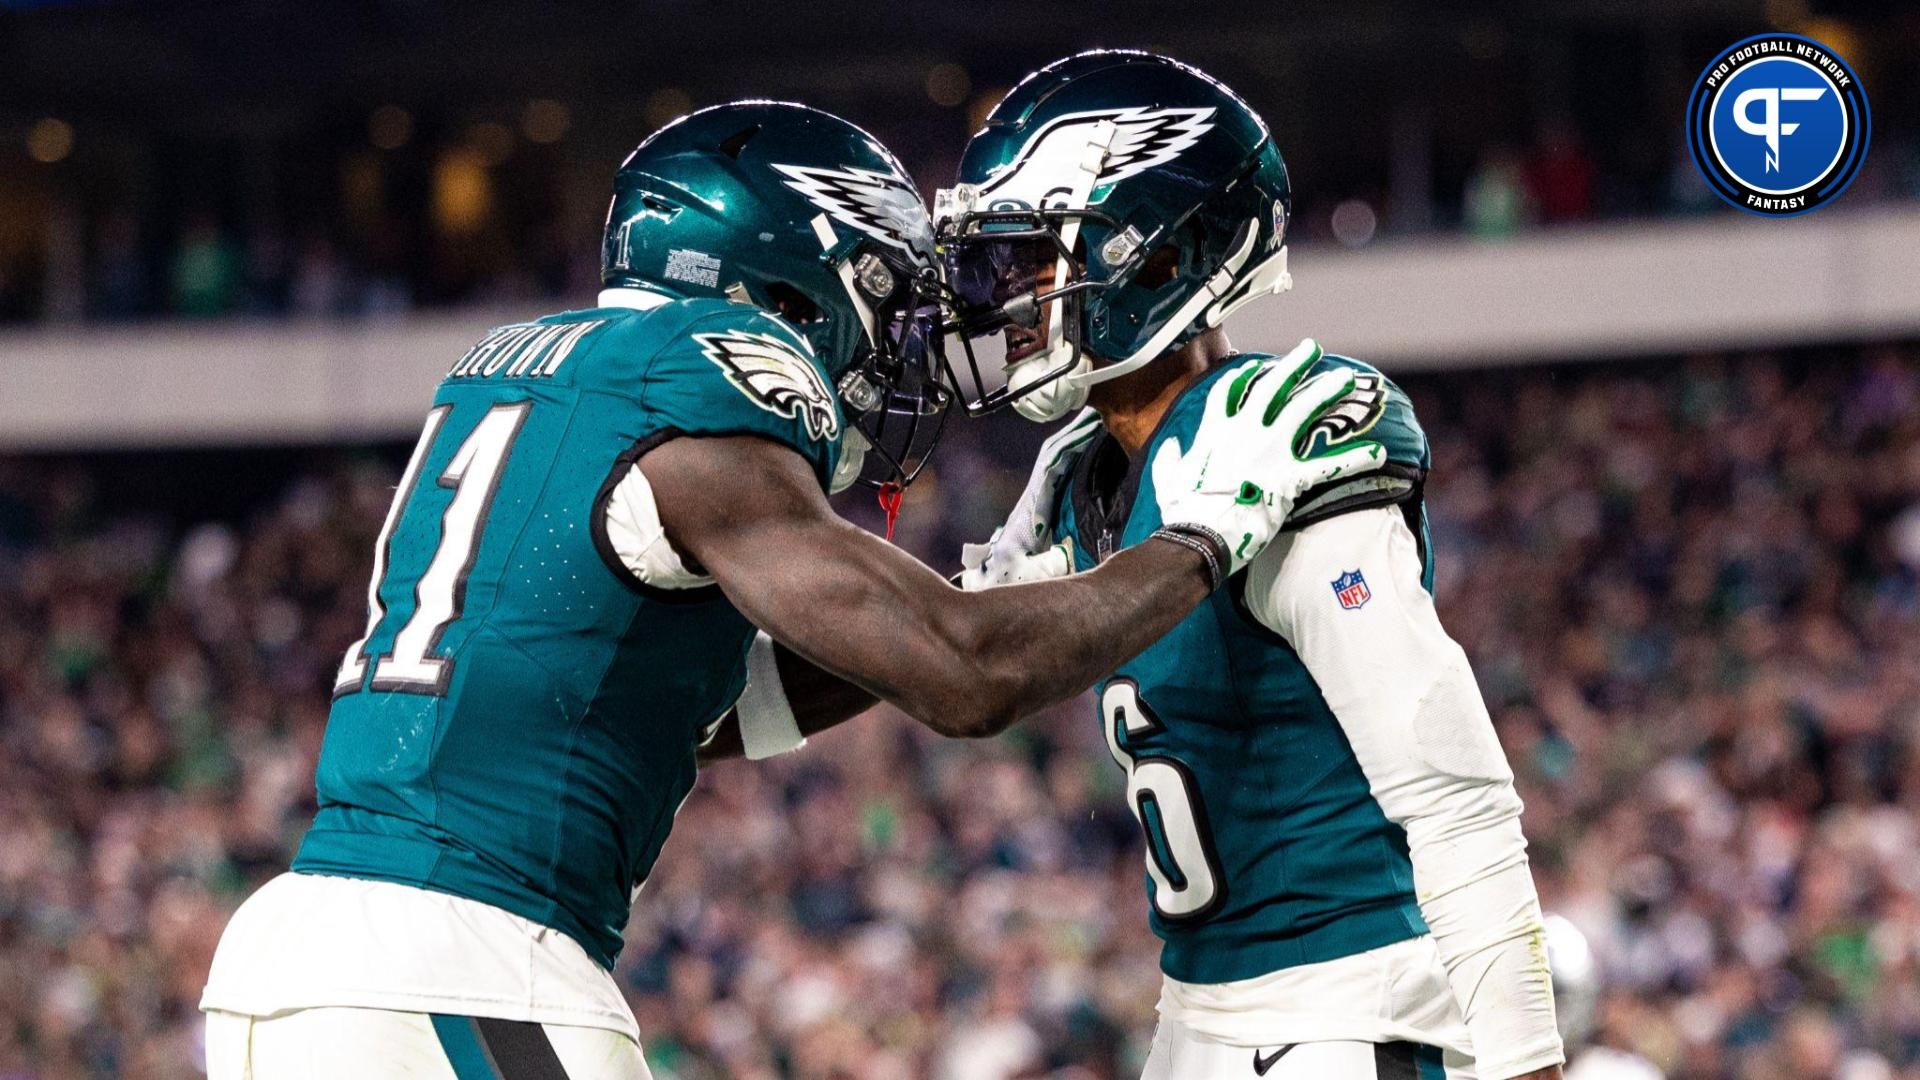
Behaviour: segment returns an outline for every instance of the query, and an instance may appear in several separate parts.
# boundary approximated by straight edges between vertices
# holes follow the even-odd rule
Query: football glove
[[[1053,513],[1061,483],[1071,469],[1075,453],[1092,442],[1102,429],[1099,414],[1090,408],[1082,411],[1042,444],[1026,486],[1005,524],[994,532],[986,544],[963,544],[960,584],[967,591],[1063,576],[1073,572],[1072,538],[1055,539]]]
[[[1183,451],[1176,440],[1164,441],[1153,460],[1153,480],[1163,526],[1152,535],[1191,547],[1205,556],[1216,587],[1254,558],[1277,535],[1302,493],[1336,478],[1376,467],[1386,458],[1382,445],[1370,440],[1355,441],[1339,449],[1303,457],[1309,427],[1355,386],[1352,371],[1330,371],[1302,380],[1319,351],[1307,340],[1283,358],[1247,361],[1214,382],[1191,445]]]

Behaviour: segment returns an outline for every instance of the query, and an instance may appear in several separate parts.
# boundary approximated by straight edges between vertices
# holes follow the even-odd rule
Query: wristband
[[[1185,523],[1163,526],[1155,530],[1149,537],[1167,540],[1188,548],[1203,556],[1210,583],[1210,591],[1218,589],[1225,581],[1231,564],[1228,555],[1228,549],[1224,539],[1212,530],[1196,524]]]
[[[776,664],[774,641],[764,632],[757,632],[747,655],[747,679],[746,686],[735,706],[744,754],[748,760],[761,760],[790,752],[804,746],[805,740],[783,686]]]

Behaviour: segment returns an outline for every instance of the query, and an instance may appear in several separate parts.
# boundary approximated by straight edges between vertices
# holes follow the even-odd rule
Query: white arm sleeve
[[[1445,632],[1421,580],[1422,564],[1416,540],[1397,507],[1350,512],[1281,536],[1252,563],[1246,583],[1246,605],[1255,618],[1290,642],[1312,675],[1344,732],[1384,814],[1407,831],[1418,902],[1435,940],[1472,1037],[1482,1080],[1504,1080],[1558,1063],[1565,1057],[1556,1025],[1541,913],[1528,865],[1513,778],[1463,651]],[[1358,570],[1370,595],[1337,592],[1334,580]]]
[[[774,641],[764,632],[757,632],[747,656],[747,684],[735,707],[745,758],[757,761],[787,753],[805,747],[806,741],[800,730],[777,668]]]

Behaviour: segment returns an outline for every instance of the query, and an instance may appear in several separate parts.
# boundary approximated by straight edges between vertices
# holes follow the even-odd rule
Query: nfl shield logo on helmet
[[[1360,609],[1371,597],[1371,592],[1360,570],[1356,569],[1341,575],[1333,581],[1331,585],[1342,608],[1348,610]]]

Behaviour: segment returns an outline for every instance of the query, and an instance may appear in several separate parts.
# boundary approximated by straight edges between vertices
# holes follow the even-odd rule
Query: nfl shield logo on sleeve
[[[1342,608],[1348,610],[1360,609],[1371,597],[1371,592],[1360,570],[1356,569],[1341,575],[1333,581],[1331,585]]]

